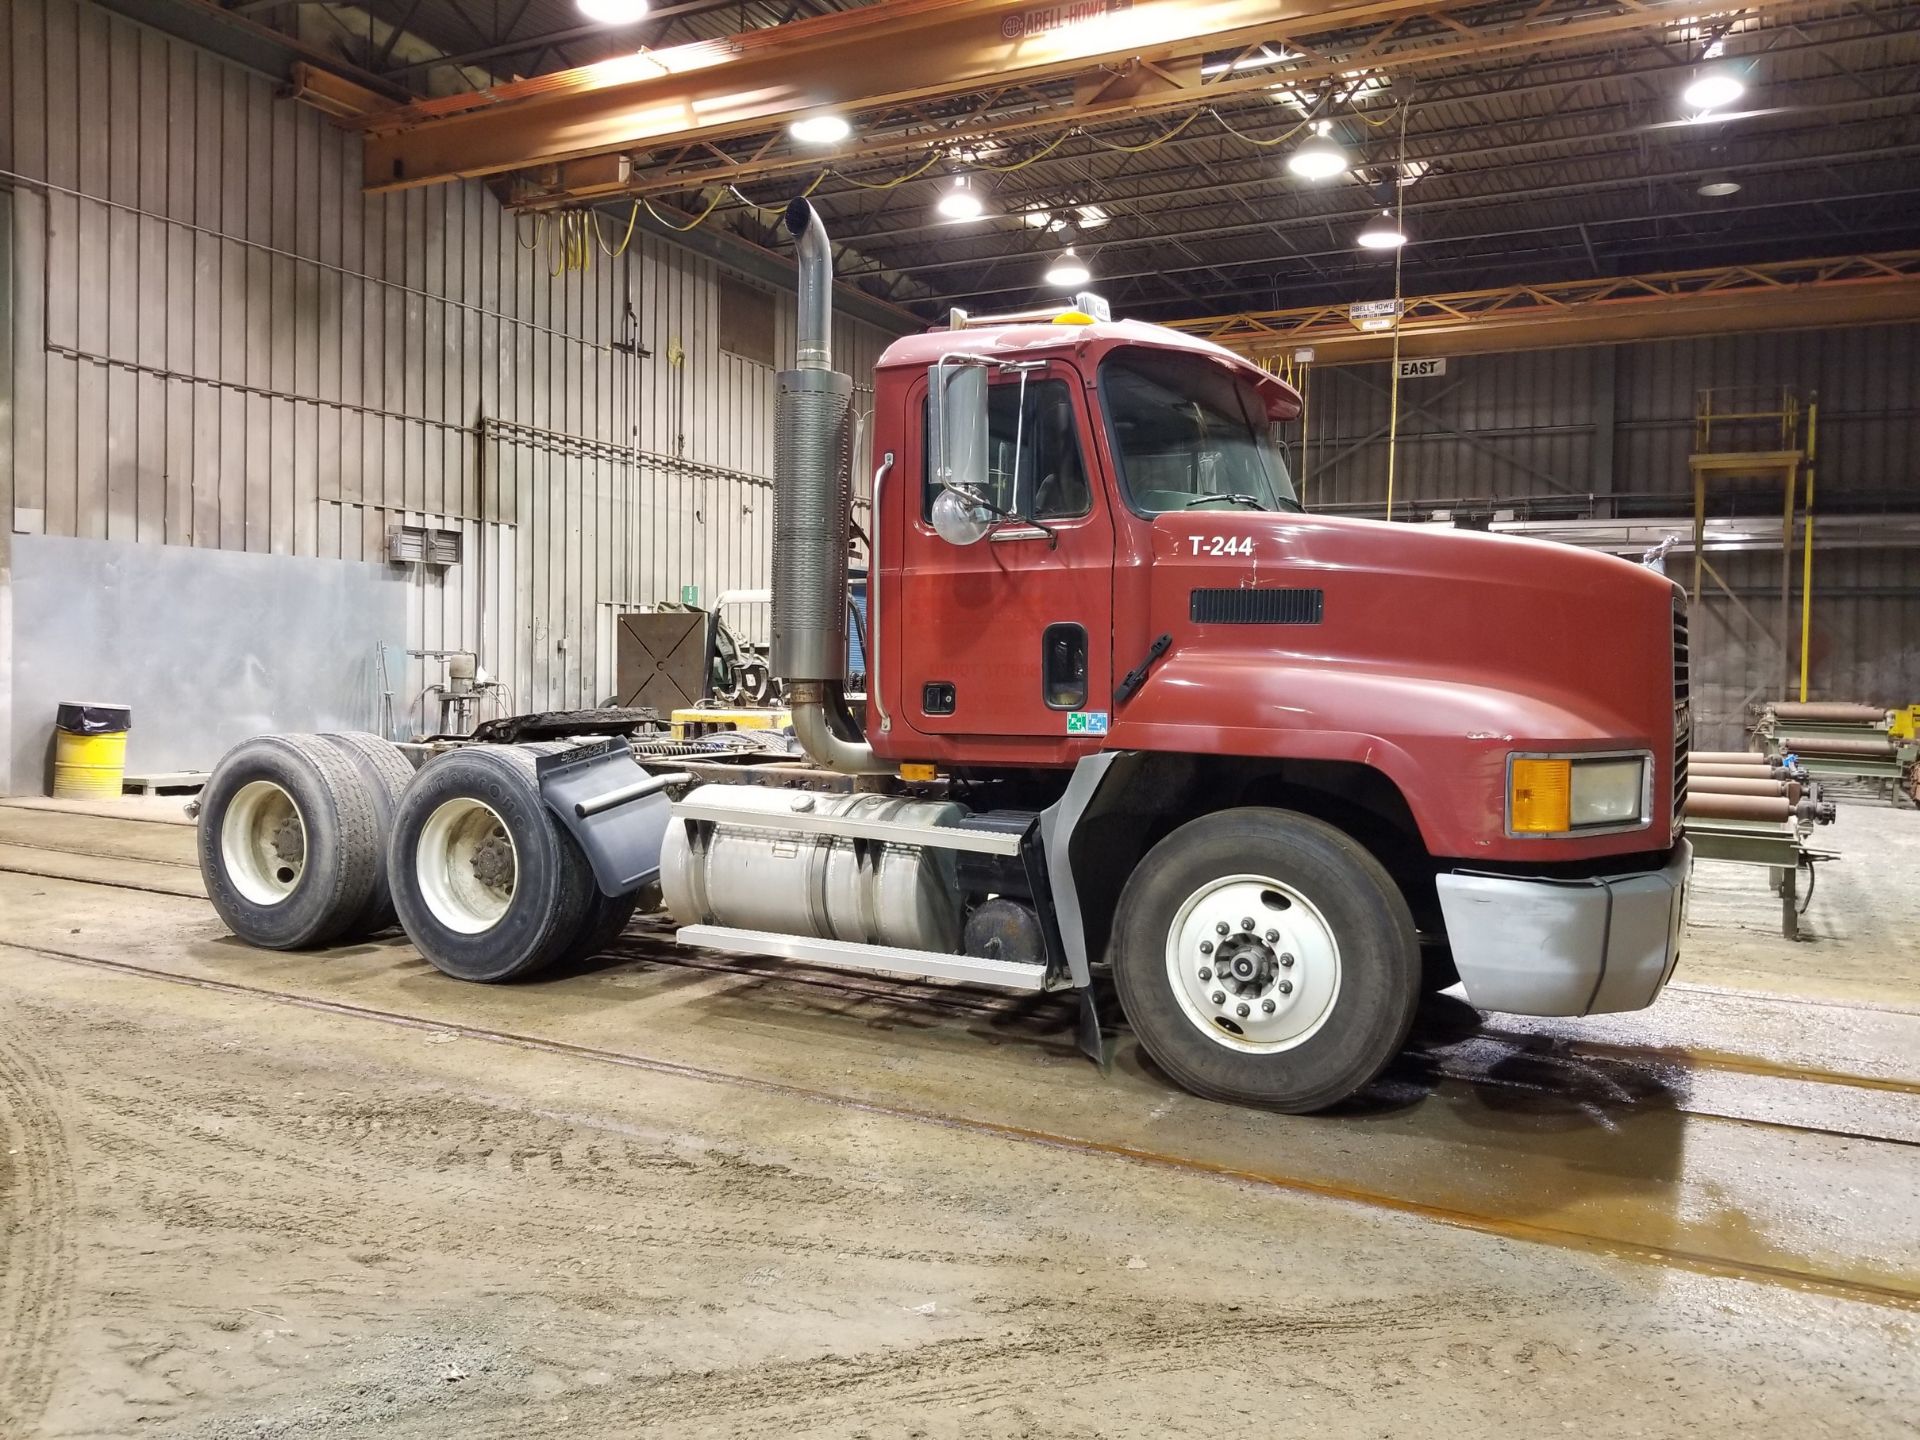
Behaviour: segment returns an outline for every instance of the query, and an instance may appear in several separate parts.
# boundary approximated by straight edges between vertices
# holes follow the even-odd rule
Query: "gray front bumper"
[[[1437,883],[1453,957],[1469,999],[1477,1008],[1542,1016],[1572,1016],[1640,1009],[1651,1004],[1671,974],[1677,958],[1693,851],[1684,839],[1676,844],[1661,870],[1575,881],[1462,873],[1441,875]]]

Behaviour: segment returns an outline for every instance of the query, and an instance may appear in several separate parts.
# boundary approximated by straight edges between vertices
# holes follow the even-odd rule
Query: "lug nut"
[[[1276,943],[1280,938],[1279,932],[1275,929],[1270,929],[1265,932],[1264,939],[1269,943]]]
[[[1225,1002],[1225,996],[1223,992],[1214,991],[1210,998],[1212,1003],[1218,1006],[1224,1006]]]
[[[1212,941],[1204,940],[1199,944],[1199,952],[1203,955],[1207,955],[1213,952],[1214,946]]]
[[[1239,1017],[1244,1018],[1250,1014],[1249,1005],[1242,1003],[1236,1007],[1236,1013]]]
[[[1255,921],[1250,917],[1244,917],[1241,922],[1241,928],[1245,931],[1251,932],[1255,927]]]
[[[1217,922],[1215,928],[1217,934],[1224,936],[1230,933],[1230,928],[1226,922]]]
[[[1291,994],[1294,988],[1291,981],[1287,980],[1281,980],[1277,987],[1280,994],[1285,995]]]
[[[1271,1014],[1275,1012],[1276,1008],[1276,1002],[1269,998],[1262,1002],[1262,1009],[1264,1013]]]
[[[1284,967],[1292,967],[1295,963],[1295,957],[1290,953],[1283,953],[1280,957],[1280,964]]]
[[[1204,982],[1212,980],[1212,971],[1206,967],[1202,967],[1198,972],[1199,978]]]

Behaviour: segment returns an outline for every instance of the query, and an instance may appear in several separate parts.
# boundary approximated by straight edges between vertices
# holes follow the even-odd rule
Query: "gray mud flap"
[[[576,840],[590,861],[599,890],[611,897],[627,894],[658,879],[663,839],[671,819],[671,803],[665,788],[681,778],[678,772],[651,775],[637,763],[625,739],[617,739],[536,758],[537,779],[544,802]]]

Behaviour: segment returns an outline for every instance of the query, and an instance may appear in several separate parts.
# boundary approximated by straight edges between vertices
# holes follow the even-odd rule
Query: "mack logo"
[[[1008,15],[1001,20],[1002,38],[1018,41],[1088,23],[1132,8],[1133,0],[1073,0],[1069,3],[1036,8]]]

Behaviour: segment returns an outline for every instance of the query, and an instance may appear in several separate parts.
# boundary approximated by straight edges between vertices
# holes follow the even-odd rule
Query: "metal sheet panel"
[[[227,747],[250,735],[272,731],[381,728],[378,644],[400,649],[405,639],[405,581],[385,565],[59,537],[21,536],[15,538],[13,588],[15,656],[14,721],[11,760],[16,787],[29,790],[47,778],[55,706],[65,700],[111,699],[134,709],[127,764],[133,772],[208,768]]]

